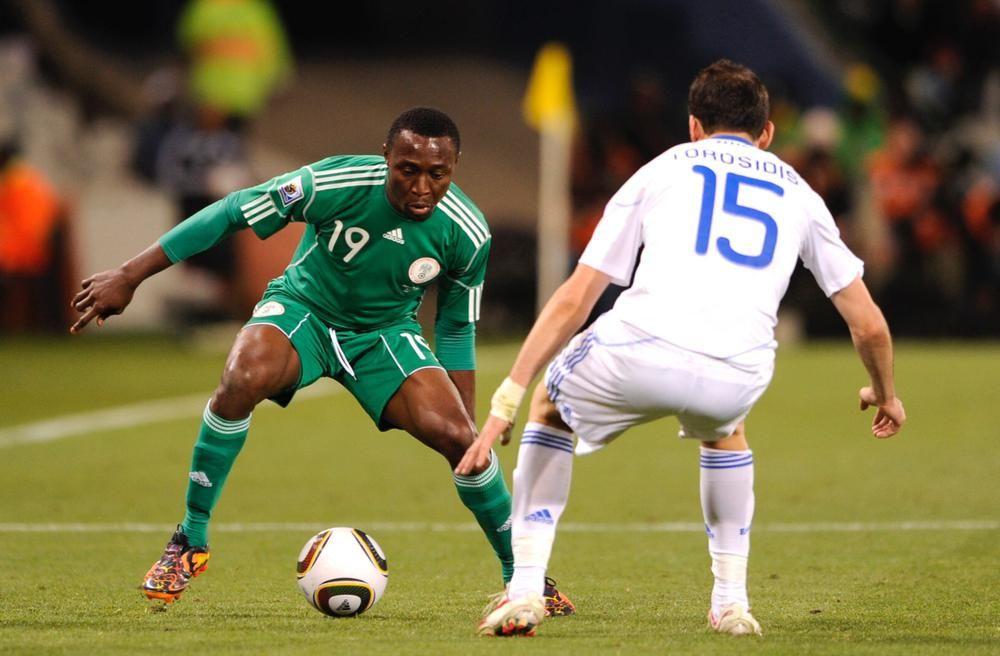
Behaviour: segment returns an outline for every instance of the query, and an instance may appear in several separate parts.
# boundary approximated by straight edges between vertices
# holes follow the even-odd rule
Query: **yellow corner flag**
[[[558,43],[550,43],[543,46],[536,57],[526,93],[522,105],[523,114],[527,123],[538,131],[550,126],[572,127],[576,121],[576,109],[573,89],[572,68],[572,57],[565,45]]]

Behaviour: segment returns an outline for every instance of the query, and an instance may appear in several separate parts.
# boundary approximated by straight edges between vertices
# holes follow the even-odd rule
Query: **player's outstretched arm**
[[[117,268],[96,274],[83,281],[81,290],[72,301],[71,306],[84,315],[70,328],[70,333],[77,333],[95,318],[99,327],[107,317],[120,314],[130,302],[137,287],[147,278],[197,253],[203,252],[238,231],[251,226],[246,211],[240,210],[240,203],[250,197],[257,197],[251,201],[261,209],[252,208],[258,223],[255,229],[263,238],[280,229],[288,221],[277,209],[264,203],[268,199],[266,189],[268,182],[253,188],[233,193],[211,204],[189,217],[166,233],[154,244]],[[261,218],[271,222],[263,228]]]
[[[77,334],[95,318],[98,326],[102,326],[105,318],[122,313],[131,301],[137,287],[147,278],[169,267],[172,263],[158,243],[152,245],[136,256],[116,268],[95,274],[82,281],[81,288],[72,301],[71,306],[83,315],[70,327],[70,333]]]
[[[502,444],[509,442],[514,419],[526,389],[545,365],[581,326],[610,282],[609,275],[581,263],[568,280],[561,285],[545,305],[521,348],[509,375],[493,395],[490,414],[478,437],[469,448],[455,471],[458,475],[466,475],[488,465],[490,452],[497,439],[502,437]]]
[[[877,409],[872,425],[873,435],[878,438],[887,438],[897,434],[905,421],[906,417],[902,402],[896,395],[894,386],[892,342],[888,326],[881,311],[872,298],[866,286],[859,276],[851,284],[832,295],[831,300],[849,327],[854,345],[871,378],[871,385],[863,387],[859,392],[860,406],[863,411],[874,405]]]
[[[543,308],[522,347],[510,372],[510,379],[526,388],[542,369],[577,331],[589,315],[600,296],[610,283],[610,276],[590,266],[579,264],[571,275],[556,291]]]

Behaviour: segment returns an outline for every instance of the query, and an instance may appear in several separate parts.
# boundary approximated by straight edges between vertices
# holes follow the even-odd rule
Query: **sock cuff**
[[[703,469],[729,469],[749,466],[753,464],[753,454],[752,450],[731,451],[725,450],[713,449],[702,446],[700,449],[700,464]]]
[[[468,476],[453,474],[453,478],[456,485],[463,488],[481,488],[490,485],[496,477],[502,476],[498,460],[495,451],[491,450],[490,457],[490,463],[484,471],[478,474]]]
[[[572,431],[565,430],[553,427],[537,422],[527,422],[524,429],[524,433],[530,433],[528,432],[539,433],[551,437],[572,440],[573,435]]]
[[[211,404],[211,399],[205,407],[203,415],[203,421],[212,431],[224,437],[237,436],[248,431],[250,423],[252,417],[252,413],[243,419],[235,420],[226,420],[213,413],[210,408]]]
[[[573,432],[551,427],[535,422],[528,422],[520,439],[520,445],[535,445],[566,452],[572,454],[574,449]]]

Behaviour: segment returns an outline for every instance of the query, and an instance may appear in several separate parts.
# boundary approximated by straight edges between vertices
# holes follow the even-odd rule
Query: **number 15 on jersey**
[[[772,216],[760,210],[739,204],[738,197],[741,186],[757,187],[783,197],[784,189],[776,184],[730,172],[726,174],[723,204],[723,211],[727,214],[762,223],[765,231],[760,253],[748,254],[736,251],[727,237],[719,237],[715,245],[723,258],[738,265],[759,268],[767,267],[773,259],[778,235],[778,226]],[[705,178],[695,248],[696,253],[703,255],[708,253],[712,229],[717,181],[716,173],[706,166],[695,165],[692,170]]]

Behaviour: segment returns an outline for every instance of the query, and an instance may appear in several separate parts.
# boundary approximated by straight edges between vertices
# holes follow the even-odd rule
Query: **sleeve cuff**
[[[447,370],[475,370],[476,366],[475,349],[475,325],[471,323],[461,324],[449,321],[439,321],[435,327],[435,354],[443,367]]]
[[[157,242],[171,263],[176,264],[184,259],[177,255],[162,236]]]

